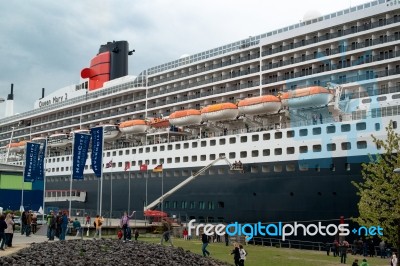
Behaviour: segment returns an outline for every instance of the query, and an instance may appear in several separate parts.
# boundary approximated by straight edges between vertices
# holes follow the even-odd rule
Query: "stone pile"
[[[182,249],[142,242],[123,242],[119,240],[111,239],[104,239],[100,240],[79,240],[33,243],[30,247],[25,248],[10,256],[6,257],[0,257],[0,265],[30,265],[63,265],[67,266],[108,265],[143,265],[150,266],[167,265],[176,266],[180,265],[191,266],[201,265],[210,266],[225,266],[229,264],[207,257],[206,258]]]

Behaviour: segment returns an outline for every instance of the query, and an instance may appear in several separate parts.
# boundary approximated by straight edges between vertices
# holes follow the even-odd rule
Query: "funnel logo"
[[[196,226],[192,225],[196,222],[195,218],[188,223],[188,233],[190,237],[192,234],[192,229],[195,229],[195,233],[198,237],[201,231],[208,236],[212,236],[214,233],[221,236],[225,234],[232,236],[246,236],[246,240],[249,241],[257,236],[266,237],[281,237],[284,242],[288,236],[313,236],[317,235],[326,236],[347,236],[351,233],[359,235],[383,235],[383,229],[379,226],[373,226],[368,228],[364,227],[360,227],[359,229],[354,228],[353,230],[349,230],[349,224],[340,224],[338,225],[334,224],[322,225],[321,221],[316,224],[311,224],[305,225],[301,223],[294,222],[294,224],[284,224],[281,222],[264,225],[259,222],[255,224],[241,224],[237,222],[226,225],[222,224],[212,225],[214,224],[199,224]]]

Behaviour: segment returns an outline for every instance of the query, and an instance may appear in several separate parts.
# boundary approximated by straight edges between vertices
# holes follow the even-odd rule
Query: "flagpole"
[[[131,182],[130,177],[131,179],[131,173],[130,168],[129,166],[128,179],[128,215],[130,212],[130,208],[131,192],[130,194],[131,186]]]
[[[164,195],[163,190],[164,192],[163,177],[163,168],[161,172],[162,174],[162,186],[161,187],[162,191],[161,206],[161,210],[163,213],[163,200],[164,196],[163,198]]]
[[[70,184],[69,201],[69,217],[71,217],[72,198],[72,184],[73,174],[74,168],[73,170],[74,151],[75,139],[75,135],[74,133],[72,145],[71,163],[71,169]]]
[[[45,222],[44,216],[45,214],[45,205],[46,187],[46,162],[47,144],[47,137],[45,140],[44,146],[45,145],[43,148],[44,148],[43,155],[43,189],[43,211],[42,218],[44,224]]]
[[[113,200],[113,195],[112,180],[112,164],[111,166],[110,180],[111,184],[110,186],[111,188],[111,193],[110,208],[110,219],[112,218],[112,214],[113,204],[112,206]]]
[[[26,161],[27,145],[25,145],[25,165],[23,169],[22,181],[21,192],[21,202],[20,211],[22,212],[24,208],[23,206],[24,198],[24,185],[25,171]]]
[[[99,216],[101,219],[102,215],[102,199],[103,181],[103,159],[104,141],[104,127],[102,125],[102,142],[101,159],[101,170],[100,191],[100,195],[99,212]],[[99,238],[101,238],[101,230],[99,230]]]

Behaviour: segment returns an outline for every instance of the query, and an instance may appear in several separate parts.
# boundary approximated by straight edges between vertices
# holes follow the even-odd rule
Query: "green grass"
[[[276,265],[283,266],[331,266],[340,265],[340,258],[334,257],[331,253],[328,257],[325,251],[315,251],[292,249],[285,248],[267,247],[249,245],[244,247],[248,254],[245,264],[247,266],[261,266],[265,265],[272,266]],[[211,253],[211,257],[223,261],[233,264],[233,255],[229,255],[234,246],[225,246],[225,243],[210,243],[207,248]],[[201,249],[202,243],[198,240],[185,241],[182,239],[173,238],[174,247],[181,247],[186,250],[202,255]],[[367,258],[368,262],[370,266],[383,266],[390,265],[389,260],[373,257],[375,258]],[[160,237],[140,236],[141,241],[156,243],[160,243]],[[358,258],[360,264],[363,258],[362,256],[358,256],[348,255],[346,263],[347,265],[351,265],[355,258]]]

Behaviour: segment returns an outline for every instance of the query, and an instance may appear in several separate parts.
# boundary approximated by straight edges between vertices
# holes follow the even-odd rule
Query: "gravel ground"
[[[156,266],[160,265],[189,266],[203,265],[208,266],[225,266],[229,264],[215,260],[215,259],[198,255],[182,249],[142,242],[123,242],[119,240],[106,239],[100,240],[77,240],[37,243],[33,243],[30,247],[21,250],[7,257],[0,257],[0,265],[43,265],[47,266],[52,265],[78,266],[95,265],[137,265]]]

